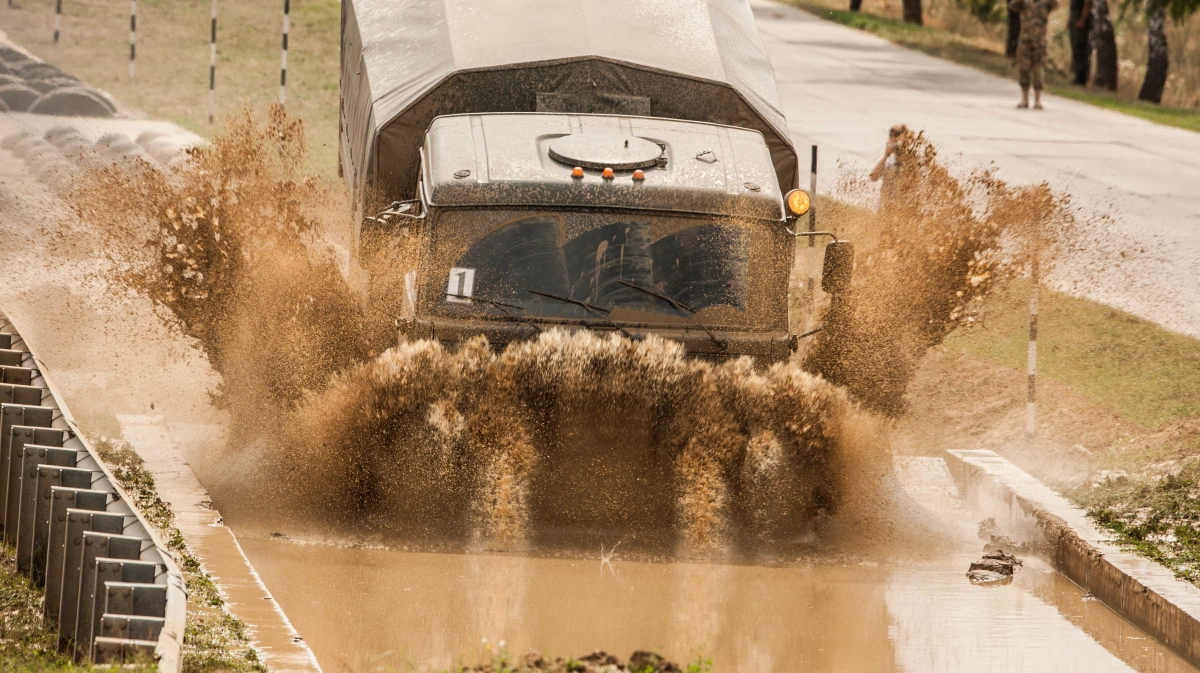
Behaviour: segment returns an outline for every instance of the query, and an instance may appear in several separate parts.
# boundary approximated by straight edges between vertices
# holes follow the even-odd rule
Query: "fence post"
[[[807,286],[806,290],[808,303],[808,317],[806,330],[812,329],[816,322],[816,309],[815,298],[816,290],[815,279],[817,262],[815,244],[816,236],[808,236],[809,257]],[[814,144],[811,149],[810,188],[810,199],[808,227],[809,232],[815,232],[816,228],[818,151],[818,147]]]
[[[55,19],[53,39],[54,44],[58,44],[60,35],[61,27],[62,4],[62,0],[56,0]],[[11,7],[11,0],[10,5]]]
[[[130,41],[129,39],[130,51],[129,75],[132,82],[135,78],[136,35],[137,0],[131,0],[130,31]]]
[[[213,124],[215,115],[215,78],[216,56],[217,18],[217,0],[212,0],[211,7],[211,28],[210,51],[210,71],[209,94],[208,123]]]
[[[284,10],[282,44],[280,91],[279,99],[281,107],[286,101],[286,78],[288,59],[288,48],[290,24],[290,0],[284,0]]]
[[[1027,361],[1028,367],[1028,381],[1026,427],[1026,436],[1032,439],[1036,430],[1036,389],[1038,306],[1040,275],[1040,223],[1035,223],[1031,239],[1032,250],[1031,261],[1030,323]]]

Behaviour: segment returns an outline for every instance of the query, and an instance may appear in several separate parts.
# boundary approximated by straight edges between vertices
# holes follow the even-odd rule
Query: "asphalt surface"
[[[1045,96],[1045,111],[1015,109],[1019,94],[1016,83],[891,44],[871,34],[817,18],[796,8],[762,0],[751,1],[772,61],[792,136],[807,165],[808,146],[819,144],[819,190],[859,204],[872,204],[877,192],[862,189],[862,179],[881,156],[888,128],[899,122],[924,132],[939,147],[939,155],[959,173],[994,165],[1000,177],[1014,184],[1045,182],[1070,195],[1086,227],[1088,251],[1074,256],[1053,275],[1051,285],[1128,311],[1180,332],[1200,337],[1200,134],[1158,124],[1067,99]]]

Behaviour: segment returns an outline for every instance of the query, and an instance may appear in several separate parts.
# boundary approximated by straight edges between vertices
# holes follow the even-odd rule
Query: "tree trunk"
[[[1165,30],[1165,13],[1163,7],[1158,7],[1148,16],[1148,60],[1144,80],[1138,98],[1142,100],[1160,104],[1167,79],[1169,64],[1169,56],[1167,38]]]
[[[1019,12],[1007,11],[1007,34],[1005,46],[1005,55],[1010,59],[1015,59],[1017,51],[1020,32],[1020,16]]]
[[[1110,19],[1107,0],[1093,0],[1093,32],[1092,36],[1096,57],[1093,85],[1116,92],[1118,81],[1118,60],[1114,29]]]
[[[850,11],[855,12],[860,12],[862,4],[862,0],[850,0]]]
[[[903,20],[908,23],[919,25],[923,25],[922,5],[920,0],[903,0]]]

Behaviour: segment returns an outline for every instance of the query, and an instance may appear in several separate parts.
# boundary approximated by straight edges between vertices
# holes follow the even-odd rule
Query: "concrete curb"
[[[1085,514],[1060,495],[994,452],[983,450],[956,450],[946,452],[946,463],[963,497],[972,509],[985,516],[993,517],[1000,528],[1016,542],[1047,543],[1055,568],[1118,614],[1177,653],[1194,666],[1200,666],[1200,589],[1177,578],[1165,567],[1122,550],[1108,541],[1107,536],[1094,527]]]

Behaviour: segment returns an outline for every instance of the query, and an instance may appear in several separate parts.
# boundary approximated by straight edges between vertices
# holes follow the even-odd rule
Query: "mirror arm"
[[[785,230],[791,235],[795,237],[806,237],[829,236],[835,243],[840,241],[834,233],[825,231],[797,232],[792,231],[790,228],[785,227]]]

